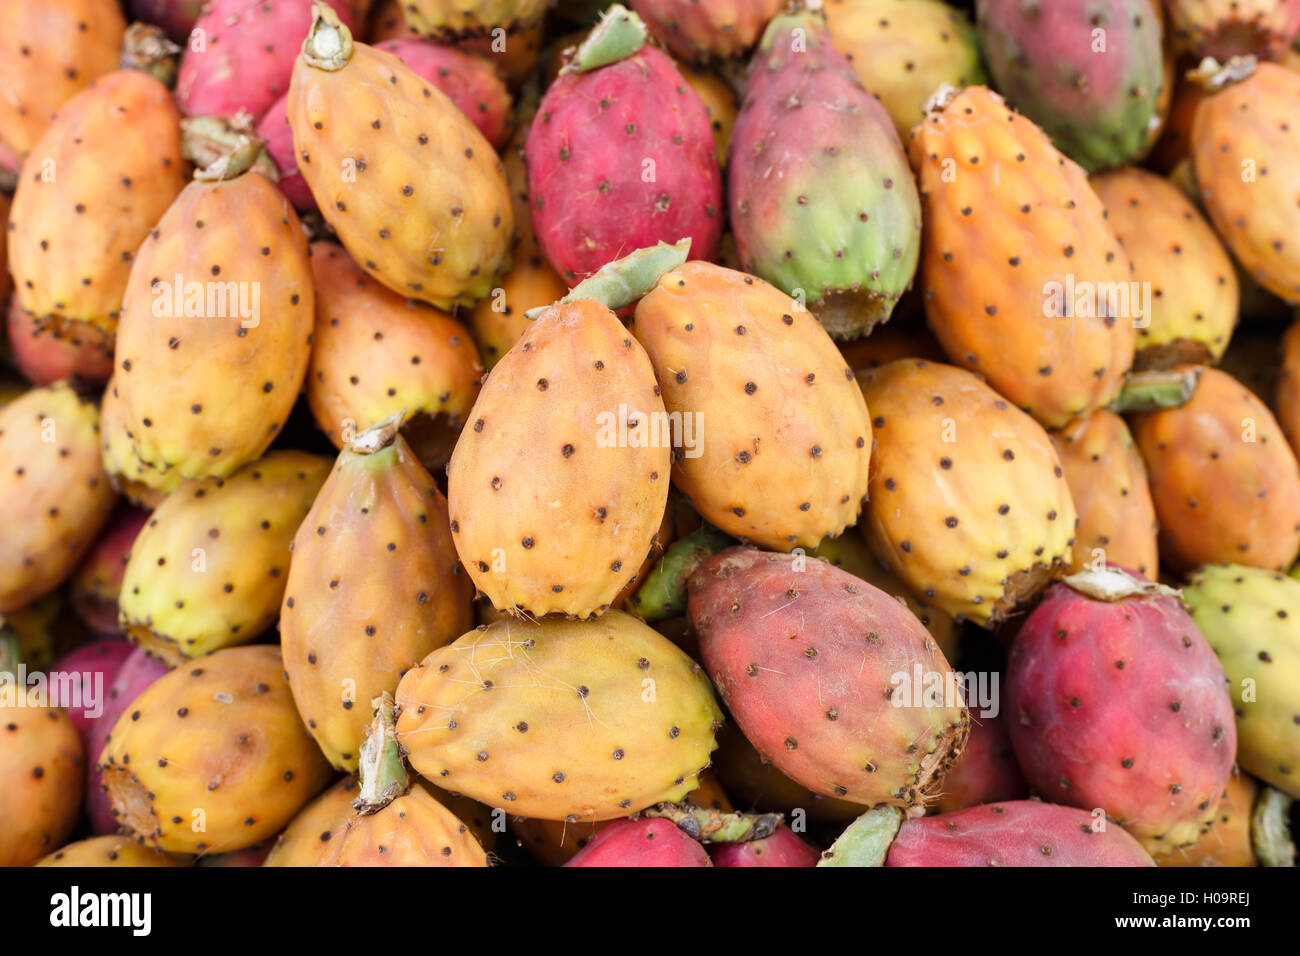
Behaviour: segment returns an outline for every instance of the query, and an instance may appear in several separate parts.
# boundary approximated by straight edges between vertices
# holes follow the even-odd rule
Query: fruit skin
[[[1300,320],[1288,327],[1281,340],[1281,368],[1274,388],[1273,403],[1279,423],[1291,444],[1293,451],[1300,450]]]
[[[1043,428],[968,371],[919,359],[902,359],[858,375],[873,418],[875,441],[869,499],[859,527],[875,555],[929,603],[957,618],[993,627],[1068,567],[1075,541],[1076,511],[1058,456]]]
[[[239,850],[275,835],[330,778],[329,767],[298,718],[283,672],[279,648],[263,645],[223,649],[208,656],[202,663],[171,671],[144,690],[114,727],[99,761],[111,802],[126,828],[145,843],[169,852],[201,853],[215,847],[223,851]],[[197,831],[191,826],[201,821],[206,829]]]
[[[129,837],[120,835],[105,835],[87,838],[68,844],[40,860],[34,865],[42,867],[176,867],[189,865],[191,861],[184,857],[163,853],[155,849],[139,845]]]
[[[111,637],[121,635],[118,613],[118,603],[121,587],[132,545],[148,519],[148,512],[123,504],[112,516],[103,532],[76,569],[70,582],[69,595],[73,609],[81,620],[99,634]]]
[[[152,515],[132,546],[121,589],[119,620],[131,640],[173,667],[228,646],[250,642],[274,623],[286,586],[290,561],[290,544],[329,472],[329,460],[297,451],[275,451],[222,481],[186,484],[168,496]]]
[[[317,48],[310,37],[295,65],[287,108],[301,173],[325,217],[351,255],[371,275],[401,295],[413,297],[445,310],[474,302],[490,293],[497,274],[507,267],[513,219],[502,163],[484,137],[452,101],[391,54],[348,39],[326,69],[310,65],[305,57]],[[346,28],[334,26],[328,18],[316,22],[311,35],[322,48],[333,38],[348,38]]]
[[[126,68],[102,76],[65,104],[34,146],[15,193],[8,236],[9,257],[21,306],[41,326],[70,338],[92,341],[96,331],[108,340],[100,346],[108,359],[136,250],[185,186],[188,166],[181,154],[179,114],[165,85],[146,72]]]
[[[149,476],[161,486],[155,489],[144,482],[145,472],[150,470],[136,456],[131,436],[128,432],[126,413],[114,380],[110,379],[101,397],[100,420],[100,449],[104,468],[114,489],[120,492],[131,504],[146,510],[152,510],[173,490],[184,481],[175,469],[162,474],[153,473]]]
[[[178,43],[187,40],[202,10],[203,0],[129,0],[127,5],[133,21],[145,21],[162,27],[170,38]]]
[[[1078,517],[1071,570],[1080,570],[1086,565],[1104,566],[1109,561],[1154,579],[1158,573],[1157,530],[1155,508],[1144,462],[1122,417],[1103,408],[1049,435],[1059,457]]]
[[[1276,64],[1260,62],[1250,76],[1206,98],[1197,109],[1192,131],[1192,160],[1202,202],[1212,222],[1243,269],[1271,293],[1293,304],[1300,303],[1300,253],[1291,238],[1300,228],[1300,212],[1295,204],[1300,185],[1300,153],[1294,121],[1294,104],[1300,97],[1300,73]],[[1300,16],[1300,5],[1292,4],[1295,15]]]
[[[546,0],[406,0],[402,8],[407,28],[413,34],[431,36],[448,42],[492,35],[495,29],[504,28],[510,35],[525,30],[541,21],[546,11]]]
[[[98,327],[84,322],[41,321],[23,309],[18,296],[10,298],[6,319],[9,346],[13,363],[21,374],[32,384],[40,386],[75,377],[89,384],[104,384],[111,376],[113,367],[111,338]]]
[[[1021,767],[1033,788],[1044,798],[1088,810],[1103,808],[1108,817],[1131,832],[1153,856],[1194,843],[1211,825],[1235,760],[1237,740],[1224,670],[1174,592],[1163,594],[1132,593],[1120,600],[1107,600],[1077,588],[1097,581],[1119,581],[1132,588],[1136,580],[1117,570],[1077,574],[1054,587],[1024,622],[1009,653],[1005,704],[1011,738]]]
[[[1149,326],[1137,329],[1136,369],[1157,369],[1185,363],[1216,364],[1222,358],[1236,324],[1240,294],[1236,271],[1219,238],[1193,203],[1169,180],[1133,166],[1093,176],[1090,183],[1107,209],[1109,223],[1133,263],[1136,280],[1151,283]]]
[[[705,666],[733,718],[754,746],[783,772],[813,791],[866,805],[925,806],[941,788],[943,776],[963,750],[970,719],[950,666],[920,622],[896,598],[820,560],[801,559],[805,570],[795,571],[791,556],[733,547],[703,561],[689,580],[689,612]],[[921,697],[923,679],[925,694],[942,693],[937,703]]]
[[[865,88],[879,98],[893,120],[900,136],[904,137],[924,117],[924,104],[944,83],[958,88],[985,83],[985,72],[980,60],[978,38],[968,16],[938,0],[831,0],[824,6],[833,44],[851,64]]]
[[[51,667],[49,677],[52,682],[58,681],[60,699],[66,702],[63,708],[71,720],[87,752],[91,749],[91,732],[106,703],[106,695],[120,667],[133,650],[129,643],[119,638],[110,638],[87,644],[65,655]]]
[[[281,645],[290,684],[298,710],[328,760],[337,768],[356,771],[360,749],[371,721],[368,702],[395,689],[402,674],[430,653],[473,627],[471,582],[458,562],[449,527],[446,500],[392,423],[363,435],[341,453],[296,534],[280,618]]]
[[[1029,797],[1029,788],[1019,768],[1009,734],[1009,722],[1003,714],[987,717],[974,713],[971,720],[971,732],[961,757],[944,778],[943,789],[933,804],[938,813],[947,813],[987,803],[1023,799]]]
[[[639,818],[616,821],[603,828],[592,841],[563,866],[570,867],[705,867],[713,865],[708,854],[701,845],[668,820],[660,818]]]
[[[609,262],[634,250],[689,237],[693,257],[711,260],[717,253],[723,226],[722,182],[706,107],[666,54],[647,44],[628,57],[595,70],[561,75],[547,88],[527,137],[526,152],[532,228],[547,259],[571,287]]]
[[[487,59],[464,52],[456,47],[439,45],[419,38],[403,38],[376,43],[376,48],[391,53],[422,77],[446,94],[480,131],[495,150],[501,150],[509,139],[511,98],[505,84]]]
[[[1291,796],[1300,798],[1300,726],[1293,718],[1300,709],[1300,685],[1295,678],[1300,667],[1300,641],[1293,622],[1300,614],[1300,580],[1274,572],[1237,565],[1212,565],[1194,574],[1183,593],[1191,614],[1219,658],[1228,677],[1238,736],[1238,761],[1245,770]]]
[[[703,63],[711,59],[738,59],[744,57],[757,42],[768,21],[780,12],[783,0],[715,0],[703,4],[695,0],[629,0],[629,5],[645,22],[651,33],[668,47],[674,55],[689,62]]]
[[[353,813],[352,804],[358,793],[358,782],[354,775],[344,777],[301,809],[277,838],[262,865],[268,867],[314,866],[323,853],[324,846]]]
[[[299,213],[309,213],[318,211],[317,203],[299,169],[287,112],[289,95],[287,91],[269,107],[255,126],[255,134],[264,141],[267,154],[272,160],[279,174],[277,185]]]
[[[1179,849],[1158,861],[1159,865],[1167,867],[1219,866],[1228,867],[1254,867],[1257,863],[1251,836],[1251,815],[1259,787],[1254,779],[1244,772],[1234,772],[1221,799],[1213,828],[1192,846]]]
[[[1192,399],[1182,407],[1134,416],[1133,433],[1147,466],[1159,527],[1160,562],[1171,571],[1190,570],[1202,564],[1230,561],[1262,568],[1286,569],[1300,552],[1300,466],[1268,407],[1244,386],[1220,370],[1204,368]]]
[[[979,85],[960,92],[945,105],[936,107],[908,138],[912,165],[918,172],[926,225],[921,275],[928,321],[952,361],[984,376],[989,385],[1051,429],[1112,402],[1133,359],[1137,310],[1128,284],[1133,278],[1128,258],[1107,223],[1105,210],[1079,167],[1056,151],[1044,131],[1009,109],[998,95]]]
[[[751,539],[770,548],[815,547],[825,536],[838,534],[857,519],[866,491],[873,433],[866,406],[846,364],[823,327],[791,298],[760,279],[704,262],[689,262],[661,277],[655,288],[638,303],[632,330],[653,364],[668,412],[691,424],[695,448],[673,449],[673,481],[703,517],[730,535]]]
[[[192,29],[204,39],[200,49],[192,39],[182,57],[176,85],[176,100],[184,115],[232,117],[242,110],[256,122],[287,89],[302,40],[306,37],[313,18],[313,0],[265,0],[251,5],[247,0],[210,0]],[[350,29],[357,28],[357,19],[350,0],[321,0],[328,3],[340,20]]]
[[[378,812],[368,815],[352,815],[322,845],[316,866],[426,866],[487,867],[486,855],[468,827],[418,782]]]
[[[116,497],[102,466],[99,450],[99,414],[95,404],[64,381],[47,387],[32,389],[0,410],[0,461],[18,463],[0,471],[0,526],[6,529],[0,541],[0,614],[18,610],[58,587],[75,568],[112,512]]]
[[[715,866],[722,867],[814,867],[820,856],[818,851],[803,840],[786,826],[777,829],[770,837],[742,843],[722,844],[713,847],[710,855]]]
[[[283,425],[301,388],[308,361],[313,323],[314,294],[306,241],[292,206],[268,179],[251,170],[228,181],[194,181],[184,189],[137,252],[125,296],[116,347],[115,386],[135,454],[144,466],[136,477],[154,488],[167,489],[173,472],[183,478],[223,477],[262,455]],[[183,301],[179,315],[176,300],[200,282],[205,302]],[[166,284],[152,291],[156,277]]]
[[[603,613],[635,573],[651,547],[665,510],[669,483],[670,457],[664,406],[649,358],[611,311],[588,299],[551,307],[535,321],[487,379],[448,465],[448,499],[455,546],[474,583],[497,609],[519,614],[518,607],[538,616],[557,611],[580,618]],[[622,426],[634,417],[637,423],[622,436]]]
[[[1277,59],[1283,56],[1300,30],[1300,9],[1291,0],[1164,0],[1170,31],[1176,50],[1195,54],[1198,58],[1211,55],[1222,62],[1234,55],[1254,54],[1267,59]]]
[[[657,803],[677,801],[696,788],[697,775],[708,763],[721,715],[702,670],[668,640],[627,614],[611,610],[595,621],[570,621],[551,616],[536,621],[506,619],[477,629],[435,651],[403,677],[397,690],[397,733],[413,768],[427,779],[493,807],[534,818],[588,822],[621,817]]]
[[[6,3],[0,6],[0,86],[6,93],[0,100],[0,140],[19,156],[24,156],[34,147],[55,113],[70,99],[97,77],[116,69],[126,24],[116,0],[54,0],[48,3]]]
[[[806,12],[772,19],[750,66],[744,98],[732,133],[728,165],[731,224],[741,267],[806,302],[835,338],[853,338],[870,332],[874,325],[887,319],[915,274],[920,246],[921,211],[916,188],[894,125],[884,107],[863,88],[851,66],[833,46],[822,16]]]
[[[27,703],[19,707],[7,699],[0,707],[0,775],[6,783],[0,790],[0,815],[6,822],[0,830],[0,866],[27,866],[64,844],[76,825],[81,804],[81,780],[83,772],[83,750],[75,727],[64,710]],[[11,683],[7,698],[18,692]]]

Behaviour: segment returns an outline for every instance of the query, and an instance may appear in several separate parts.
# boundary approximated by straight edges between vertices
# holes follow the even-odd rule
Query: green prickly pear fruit
[[[250,642],[275,622],[289,572],[291,541],[330,469],[327,459],[295,451],[276,451],[223,480],[185,483],[159,505],[133,543],[120,594],[120,619],[129,639],[173,667],[226,646]]]

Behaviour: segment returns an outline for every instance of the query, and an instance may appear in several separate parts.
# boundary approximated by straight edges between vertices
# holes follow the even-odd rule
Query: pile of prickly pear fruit
[[[8,0],[0,10],[0,555],[0,866],[1294,866],[1300,756],[1300,5],[1286,0],[639,0],[547,3],[542,0]]]

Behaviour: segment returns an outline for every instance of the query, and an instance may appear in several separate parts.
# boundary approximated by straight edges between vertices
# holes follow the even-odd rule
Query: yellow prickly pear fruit
[[[164,853],[153,848],[140,845],[130,837],[119,835],[106,835],[88,838],[68,844],[35,864],[44,867],[89,867],[93,868],[126,867],[177,867],[190,865],[192,861],[186,857]]]
[[[145,467],[136,455],[131,436],[127,429],[124,409],[114,381],[110,379],[101,398],[100,419],[101,454],[104,468],[113,486],[134,504],[151,511],[172,491],[185,480],[174,469],[162,475],[151,474],[151,479],[158,480],[160,487],[154,487],[144,481]]]

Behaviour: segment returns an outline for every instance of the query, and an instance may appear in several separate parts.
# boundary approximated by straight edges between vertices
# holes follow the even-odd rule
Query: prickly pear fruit
[[[299,213],[310,213],[318,210],[317,203],[299,169],[287,112],[289,95],[287,91],[272,104],[258,121],[254,130],[257,137],[263,140],[265,150],[275,166],[279,176],[277,184]]]
[[[0,867],[27,866],[64,844],[77,823],[81,801],[83,766],[83,749],[72,721],[61,708],[36,705],[29,700],[16,701],[25,690],[12,682],[5,685],[4,702],[0,706],[0,777],[5,781],[0,790],[0,816],[6,823],[0,830]]]
[[[833,47],[822,15],[810,11],[772,19],[750,66],[744,99],[732,134],[728,167],[731,223],[741,267],[806,302],[835,338],[855,338],[887,319],[916,272],[920,242],[921,212],[915,184],[893,123],[884,107],[863,88],[844,56]]]
[[[1239,288],[1234,265],[1216,234],[1192,202],[1171,181],[1134,166],[1094,176],[1091,184],[1107,209],[1110,226],[1132,260],[1136,280],[1151,284],[1150,312],[1146,326],[1137,329],[1136,369],[1158,369],[1186,363],[1216,364],[1226,350],[1237,320]]]
[[[490,36],[499,28],[512,35],[524,31],[541,22],[546,10],[546,0],[405,0],[402,11],[408,31],[418,35],[431,36],[446,42]],[[513,35],[507,42],[513,42]]]
[[[419,783],[374,815],[352,816],[322,844],[316,866],[438,866],[485,867],[487,863],[485,853],[465,823],[455,816]]]
[[[177,867],[190,865],[190,859],[179,855],[167,854],[155,849],[138,844],[131,837],[120,835],[104,835],[92,837],[71,843],[50,854],[34,865],[44,867],[80,867],[97,868],[120,867]]]
[[[404,298],[367,276],[340,246],[319,241],[311,246],[311,264],[316,290],[316,323],[306,383],[307,399],[317,423],[338,449],[344,448],[349,438],[399,412],[404,412],[408,439],[415,445],[416,437],[439,424],[456,431],[464,424],[478,394],[482,365],[470,333],[459,321],[421,302]],[[431,468],[444,462],[427,461],[423,448],[416,444],[416,452]]]
[[[512,270],[500,279],[499,288],[490,296],[477,303],[468,315],[484,366],[489,370],[513,347],[532,324],[525,316],[525,312],[555,302],[566,294],[568,287],[545,259],[533,238],[522,241],[516,250]]]
[[[946,813],[987,803],[1023,799],[1029,797],[1029,788],[1019,768],[1009,734],[1008,723],[1004,715],[988,717],[972,714],[970,737],[960,758],[944,778],[943,789],[933,804],[938,812]]]
[[[91,385],[102,385],[110,378],[113,370],[112,338],[96,326],[81,322],[62,323],[56,320],[43,322],[22,308],[17,295],[10,299],[7,314],[8,343],[13,363],[21,374],[33,385],[42,386],[64,379],[74,378]]]
[[[1260,63],[1251,70],[1249,61],[1234,61],[1209,81],[1212,85],[1225,84],[1224,88],[1206,98],[1197,109],[1192,131],[1192,160],[1202,201],[1213,223],[1243,269],[1270,292],[1291,303],[1300,303],[1300,244],[1293,240],[1300,228],[1300,208],[1295,201],[1300,185],[1300,158],[1293,106],[1300,98],[1300,73],[1276,64]],[[1300,4],[1291,4],[1295,16],[1300,19]]]
[[[1159,865],[1166,867],[1188,867],[1207,866],[1230,867],[1253,867],[1260,864],[1253,825],[1256,808],[1266,801],[1271,788],[1261,788],[1254,778],[1243,772],[1235,771],[1227,786],[1218,809],[1215,826],[1194,845],[1180,849],[1158,860]]]
[[[288,115],[301,173],[325,217],[349,252],[368,273],[399,294],[419,299],[443,309],[470,304],[487,295],[507,261],[514,220],[501,162],[485,138],[451,100],[391,54],[352,40],[351,34],[327,8],[317,7],[311,32],[294,67],[288,102]]]
[[[909,138],[912,163],[919,175],[926,225],[921,271],[927,317],[951,360],[984,376],[993,388],[1048,427],[1058,427],[1114,400],[1133,359],[1138,304],[1130,288],[1131,264],[1106,221],[1106,212],[1080,168],[1057,152],[1042,129],[1008,109],[1001,97],[984,87],[970,87],[949,100],[940,99]]]
[[[851,64],[865,88],[882,102],[903,138],[924,117],[926,101],[944,84],[959,88],[986,82],[976,33],[967,15],[938,0],[830,0],[824,7],[833,44]]]
[[[47,387],[33,389],[0,410],[0,460],[9,464],[0,473],[0,526],[5,529],[0,545],[0,614],[18,610],[56,588],[73,570],[111,514],[116,497],[101,463],[99,444],[99,414],[95,404],[64,381]]]
[[[669,415],[681,416],[683,440],[693,437],[694,447],[674,448],[674,482],[704,518],[731,535],[749,538],[770,548],[815,547],[825,536],[838,534],[857,519],[866,490],[873,434],[867,410],[850,372],[826,331],[790,297],[760,279],[704,262],[690,262],[664,275],[638,305],[632,330],[651,358]]]
[[[1147,466],[1158,521],[1160,561],[1171,571],[1190,570],[1202,564],[1228,561],[1263,568],[1284,569],[1294,561],[1300,548],[1300,467],[1277,422],[1266,406],[1249,390],[1221,370],[1205,368],[1191,400],[1185,406],[1137,415],[1132,430]]]
[[[762,754],[790,777],[818,793],[869,805],[924,806],[941,787],[944,773],[962,751],[970,719],[948,662],[918,620],[897,599],[822,561],[735,547],[705,560],[691,577],[689,609],[705,667],[740,728]]]
[[[343,778],[301,809],[275,841],[262,866],[271,867],[314,866],[321,856],[325,845],[354,813],[352,805],[358,794],[358,782],[356,777],[350,775]]]
[[[108,636],[121,635],[118,603],[121,587],[132,545],[148,519],[148,512],[123,504],[111,517],[104,531],[83,559],[71,579],[69,593],[73,609],[81,620],[98,633]]]
[[[959,619],[967,618],[987,626],[995,625],[1045,586],[1069,564],[1075,539],[1076,511],[1058,456],[1041,426],[967,371],[918,359],[903,359],[859,375],[872,414],[875,440],[869,500],[860,527],[875,555],[925,600]]]
[[[660,802],[679,800],[695,788],[699,771],[707,765],[720,715],[708,682],[696,664],[668,640],[626,613],[611,610],[596,621],[569,621],[552,616],[533,622],[506,619],[473,631],[433,653],[403,677],[397,691],[399,740],[408,751],[411,765],[428,779],[488,805],[530,817],[583,823],[620,817]],[[543,683],[533,679],[539,672],[548,675]]]
[[[563,866],[569,867],[706,867],[714,865],[704,848],[670,821],[662,818],[637,818],[617,821],[603,827],[592,841]]]
[[[819,852],[787,827],[781,826],[769,837],[741,843],[718,844],[711,849],[710,854],[714,865],[720,867],[814,867],[820,856]]]
[[[237,850],[275,835],[330,778],[329,767],[298,718],[283,672],[279,648],[264,646],[227,648],[166,674],[141,693],[114,727],[99,761],[109,797],[121,823],[144,842],[164,851],[198,853],[211,849]]]
[[[1300,798],[1300,724],[1293,719],[1300,710],[1300,684],[1295,677],[1300,666],[1300,639],[1294,622],[1300,615],[1300,580],[1274,572],[1237,565],[1212,565],[1194,575],[1183,593],[1192,615],[1222,663],[1229,680],[1231,703],[1236,716],[1239,764],[1255,776],[1296,798]]]
[[[153,513],[133,545],[121,587],[120,620],[130,639],[173,667],[223,647],[250,642],[275,622],[288,578],[291,542],[329,471],[328,459],[296,451],[275,451],[222,481],[185,484],[170,495]]]
[[[1267,59],[1279,59],[1300,32],[1300,8],[1291,0],[1164,0],[1175,49],[1199,57],[1210,56],[1224,60],[1236,55],[1254,54]]]
[[[338,769],[355,770],[371,719],[368,702],[386,692],[393,693],[402,673],[473,626],[471,582],[456,558],[445,500],[390,419],[361,434],[344,449],[297,532],[280,619],[281,643],[290,684],[298,710],[329,761]]]
[[[439,45],[419,38],[405,38],[376,43],[376,48],[394,55],[419,75],[446,94],[480,131],[496,151],[500,150],[509,138],[510,95],[505,84],[487,59],[464,52],[456,47]]]
[[[50,687],[58,687],[59,699],[72,722],[88,754],[92,749],[91,732],[106,703],[106,694],[121,666],[134,649],[128,642],[119,638],[110,638],[93,642],[76,649],[64,656],[51,667],[49,675]]]
[[[162,28],[171,39],[179,43],[187,40],[202,10],[204,0],[128,0],[127,6],[133,21],[143,21],[157,25]]]
[[[1079,516],[1071,568],[1078,571],[1086,565],[1102,567],[1109,561],[1154,579],[1158,570],[1156,515],[1144,462],[1122,417],[1103,409],[1070,423],[1064,428],[1050,434]]]
[[[0,140],[20,158],[33,148],[58,109],[96,78],[116,69],[126,23],[116,0],[54,0],[38,3],[5,3],[0,6],[0,88],[6,92],[0,99]]]
[[[713,0],[704,4],[694,0],[629,0],[630,7],[645,23],[651,34],[666,44],[675,56],[690,62],[706,62],[712,59],[738,59],[744,57],[756,43],[768,21],[781,10],[782,0]]]
[[[100,422],[100,444],[103,466],[114,489],[119,490],[132,505],[151,511],[173,490],[184,481],[175,470],[160,475],[154,474],[149,477],[159,482],[160,487],[154,488],[144,482],[146,467],[136,456],[131,436],[128,432],[126,413],[114,382],[110,379],[101,398]]]

